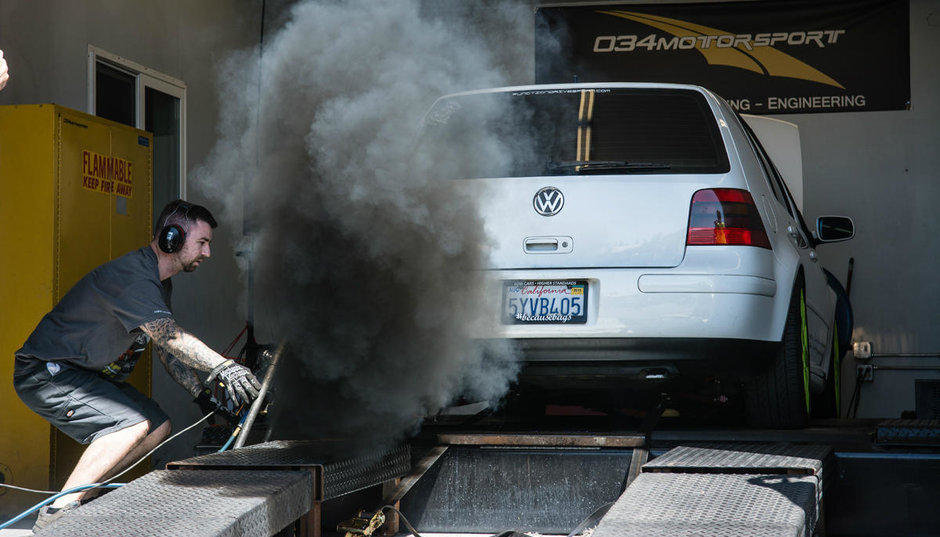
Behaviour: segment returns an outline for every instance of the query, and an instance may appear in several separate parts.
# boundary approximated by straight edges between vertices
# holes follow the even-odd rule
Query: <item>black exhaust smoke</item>
[[[486,236],[479,217],[478,200],[486,194],[471,183],[439,179],[460,176],[475,162],[509,161],[506,144],[482,144],[486,153],[439,158],[445,151],[416,136],[422,116],[439,95],[470,89],[530,82],[512,74],[529,71],[530,44],[506,33],[531,26],[532,11],[528,3],[464,3],[355,0],[346,2],[313,1],[296,4],[286,25],[265,41],[262,65],[256,51],[243,51],[227,61],[221,70],[221,137],[209,160],[196,173],[207,195],[223,206],[228,229],[240,229],[243,216],[252,223],[255,313],[259,339],[288,341],[275,384],[274,438],[352,437],[371,441],[396,440],[415,430],[423,418],[462,396],[496,402],[514,378],[517,368],[509,349],[476,343],[472,331],[483,315]],[[242,184],[247,178],[249,202],[243,206]]]

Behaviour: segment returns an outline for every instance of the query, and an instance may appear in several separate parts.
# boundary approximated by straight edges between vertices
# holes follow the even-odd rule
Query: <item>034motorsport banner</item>
[[[728,100],[738,111],[754,114],[772,114],[909,109],[910,105],[909,26],[909,0],[824,1],[776,1],[653,5],[600,3],[591,5],[540,7],[536,17],[536,81],[542,83],[631,81],[687,83],[706,87]]]

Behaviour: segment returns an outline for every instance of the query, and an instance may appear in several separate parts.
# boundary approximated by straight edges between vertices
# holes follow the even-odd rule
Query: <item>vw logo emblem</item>
[[[541,188],[536,194],[533,200],[533,206],[536,212],[543,216],[552,216],[558,214],[562,209],[564,205],[564,195],[559,189],[551,186]]]

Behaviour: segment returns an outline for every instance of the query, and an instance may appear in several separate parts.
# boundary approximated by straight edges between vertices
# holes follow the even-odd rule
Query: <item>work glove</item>
[[[249,369],[231,360],[227,360],[214,368],[207,378],[206,385],[211,387],[216,379],[224,386],[229,397],[234,402],[236,407],[242,404],[249,404],[258,396],[261,385]]]
[[[204,416],[214,411],[216,415],[222,417],[229,422],[233,424],[237,423],[239,419],[238,415],[233,412],[228,406],[222,404],[213,396],[211,388],[205,388],[194,398],[194,403],[198,405]]]

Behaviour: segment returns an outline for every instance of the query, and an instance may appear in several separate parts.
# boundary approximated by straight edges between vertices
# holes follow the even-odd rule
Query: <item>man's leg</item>
[[[171,424],[169,420],[165,420],[162,424],[149,434],[109,472],[102,479],[109,479],[135,462],[155,447],[169,436],[171,431]]]
[[[63,487],[63,491],[77,486],[99,482],[111,471],[132,451],[146,438],[150,425],[148,421],[144,421],[100,437],[89,444]],[[83,491],[70,494],[59,498],[51,506],[55,508],[59,508],[71,502],[79,500],[85,495],[87,491]]]
[[[147,453],[154,449],[157,445],[168,437],[171,431],[171,424],[169,420],[165,420],[163,424],[153,431],[142,441],[111,470],[102,479],[107,480],[123,471],[136,462]],[[103,494],[107,489],[100,488],[89,490],[86,495],[82,497],[83,501],[93,500]],[[125,481],[124,478],[119,481]]]

